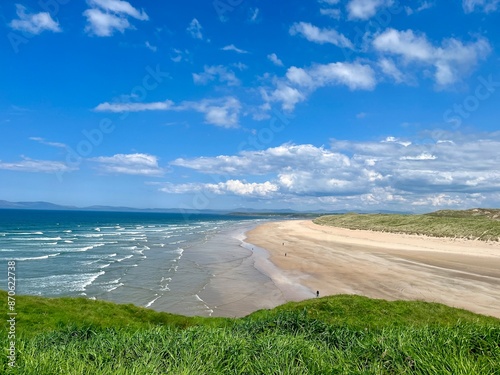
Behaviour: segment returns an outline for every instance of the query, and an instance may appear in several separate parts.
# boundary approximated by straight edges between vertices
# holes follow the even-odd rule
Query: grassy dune
[[[81,299],[51,299],[17,296],[16,369],[9,368],[5,354],[0,359],[0,373],[27,374],[291,374],[500,374],[500,320],[433,303],[373,300],[365,297],[340,295],[287,304],[271,310],[263,310],[240,319],[186,317],[161,313],[133,306]],[[4,333],[1,339],[3,348],[9,347]],[[0,292],[0,298],[6,299],[6,292]]]
[[[315,224],[335,226],[350,229],[369,230],[398,233],[425,235],[437,237],[463,238],[488,241],[500,241],[500,210],[488,209],[472,209],[459,211],[446,210],[420,215],[380,214],[352,214],[323,216],[314,220]]]

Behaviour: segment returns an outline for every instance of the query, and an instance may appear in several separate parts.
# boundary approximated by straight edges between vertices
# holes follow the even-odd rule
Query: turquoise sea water
[[[250,226],[258,221],[244,217],[216,215],[188,215],[165,213],[144,213],[65,211],[11,210],[0,210],[0,262],[5,270],[0,277],[1,289],[6,289],[7,261],[16,260],[17,293],[46,296],[80,296],[122,302],[129,302],[152,308],[158,299],[170,296],[182,300],[191,298],[203,308],[203,304],[196,292],[203,286],[209,276],[208,271],[192,259],[179,269],[184,252],[192,246],[199,246],[211,236],[222,231],[228,231]],[[182,290],[172,290],[175,280],[183,278]]]

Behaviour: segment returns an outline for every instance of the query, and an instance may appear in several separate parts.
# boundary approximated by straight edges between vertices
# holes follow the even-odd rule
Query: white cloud
[[[116,113],[131,112],[154,111],[184,111],[193,110],[204,114],[206,123],[227,128],[235,128],[239,126],[239,115],[241,108],[239,100],[233,97],[227,97],[218,99],[205,99],[196,102],[192,101],[185,101],[176,106],[174,102],[168,100],[161,102],[139,103],[114,103],[104,102],[95,107],[93,111],[102,112],[112,112]]]
[[[149,49],[154,52],[157,52],[158,48],[157,47],[150,44],[149,41],[146,41],[145,44],[145,46]]]
[[[318,64],[306,69],[293,66],[288,69],[285,78],[277,81],[275,85],[276,87],[270,91],[262,90],[263,99],[267,102],[281,102],[283,109],[289,111],[293,110],[297,103],[304,101],[313,92],[319,88],[329,86],[345,85],[352,90],[372,90],[376,85],[375,73],[369,65],[362,64],[357,62],[353,63],[346,63],[339,62],[322,65]]]
[[[433,160],[437,159],[437,157],[429,153],[425,152],[415,156],[404,156],[400,157],[400,160]]]
[[[186,167],[202,173],[221,175],[274,175],[273,181],[268,181],[267,187],[274,193],[310,196],[321,196],[331,194],[338,194],[343,195],[347,193],[365,191],[364,184],[349,171],[350,162],[348,157],[332,151],[310,145],[300,145],[287,144],[261,151],[245,151],[236,156],[220,156],[213,158],[201,158],[189,160],[177,159],[171,165]]]
[[[182,51],[182,50],[177,49],[173,48],[172,51],[171,57],[170,59],[174,62],[178,63],[182,61],[188,61],[189,59],[189,51],[187,50]]]
[[[276,88],[269,95],[266,91],[264,94],[266,102],[282,102],[282,109],[288,111],[292,111],[298,103],[303,101],[306,99],[306,95],[297,89],[286,84],[279,82]]]
[[[232,66],[233,66],[239,70],[242,71],[248,69],[248,66],[245,64],[241,62],[237,62],[239,63],[233,63]]]
[[[340,19],[341,15],[341,11],[340,9],[324,8],[322,9],[320,9],[320,14],[323,15],[327,16],[334,19]]]
[[[217,79],[220,83],[225,83],[229,86],[236,86],[240,84],[239,80],[236,76],[234,72],[230,71],[225,67],[221,65],[216,66],[204,66],[204,72],[200,73],[192,73],[194,84],[206,84]]]
[[[94,111],[101,112],[114,112],[116,113],[129,112],[156,111],[161,110],[170,110],[174,109],[174,104],[171,100],[167,100],[162,102],[142,103],[113,103],[105,102],[100,104],[94,108]]]
[[[45,30],[55,32],[61,32],[62,30],[59,25],[59,23],[53,20],[51,16],[48,12],[42,12],[34,14],[30,14],[26,13],[26,7],[16,3],[16,12],[19,19],[14,19],[8,24],[12,29],[36,35],[41,33]]]
[[[116,30],[122,33],[127,29],[131,28],[131,26],[127,19],[112,14],[106,13],[98,9],[93,8],[85,11],[84,14],[86,16],[88,24],[85,29],[88,33],[103,37],[107,36],[111,36],[114,32]]]
[[[257,151],[243,151],[236,155],[225,155],[173,160],[171,166],[188,168],[197,172],[227,178],[226,182],[215,184],[202,184],[192,183],[168,186],[170,191],[183,192],[205,190],[219,194],[257,194],[252,184],[256,184],[276,199],[298,202],[335,202],[336,207],[359,207],[374,206],[406,210],[413,205],[420,208],[478,204],[484,202],[500,203],[500,172],[498,168],[498,150],[500,146],[500,133],[466,135],[447,133],[445,141],[438,139],[431,141],[424,134],[425,142],[414,140],[401,140],[394,137],[388,137],[380,141],[362,142],[333,140],[330,148],[307,145],[285,144],[281,146]]]
[[[393,4],[393,0],[350,0],[347,6],[348,13],[349,15],[349,19],[355,19],[366,20],[376,15],[376,14],[380,9],[392,6]]]
[[[462,3],[465,13],[469,13],[473,12],[477,9],[476,8],[480,11],[487,13],[493,12],[497,10],[500,2],[500,0],[463,0]]]
[[[403,73],[398,69],[393,60],[385,58],[382,58],[378,63],[379,66],[384,74],[392,78],[397,83],[401,83],[405,81],[405,77]]]
[[[389,28],[374,39],[373,44],[377,51],[398,56],[402,59],[402,64],[407,65],[411,63],[431,66],[435,67],[434,78],[439,87],[443,87],[454,83],[460,80],[463,76],[467,74],[477,65],[478,61],[485,58],[491,50],[491,48],[487,40],[483,38],[479,38],[474,42],[465,44],[458,40],[453,38],[443,40],[440,46],[434,46],[429,42],[424,34],[416,34],[412,30],[400,31]],[[386,70],[391,68],[386,62]]]
[[[267,55],[267,58],[277,66],[284,66],[283,62],[281,61],[275,53],[274,53]]]
[[[38,173],[57,173],[68,172],[76,170],[77,168],[69,166],[62,162],[56,161],[41,160],[37,160],[26,157],[23,156],[21,161],[8,163],[0,161],[0,169],[15,171]]]
[[[129,2],[118,0],[86,0],[90,8],[84,11],[83,15],[87,18],[87,24],[85,30],[87,33],[102,37],[112,36],[115,31],[123,32],[127,29],[131,29],[135,28],[129,23],[128,16],[141,21],[145,21],[149,19],[148,15],[142,10],[140,11],[133,7]]]
[[[344,85],[348,87],[352,90],[362,89],[363,90],[370,90],[375,87],[376,83],[374,72],[370,66],[356,62],[354,63],[344,63],[339,62],[323,65],[316,65],[307,72],[316,83],[313,85],[321,87],[328,85]]]
[[[279,187],[275,184],[271,183],[267,181],[263,183],[247,183],[246,181],[234,180],[229,180],[225,182],[221,182],[217,184],[207,184],[205,188],[217,194],[232,194],[240,196],[263,197],[269,196],[278,191]]]
[[[203,40],[202,27],[198,20],[195,17],[190,23],[187,29],[187,31],[193,38]]]
[[[29,139],[33,141],[35,141],[41,144],[49,146],[59,148],[66,149],[69,147],[65,144],[57,142],[53,142],[47,141],[43,138],[39,137],[30,137]]]
[[[249,18],[250,22],[257,22],[260,11],[259,8],[255,8],[250,10],[250,16]]]
[[[168,183],[159,190],[163,192],[177,194],[190,193],[200,191],[206,191],[214,194],[223,195],[233,195],[245,197],[261,198],[272,197],[280,189],[277,185],[267,181],[263,183],[249,183],[245,181],[232,179],[224,182],[220,182],[216,184],[212,183],[201,183],[175,184]]]
[[[228,45],[222,48],[221,49],[221,50],[226,51],[233,51],[242,54],[246,54],[250,52],[237,48],[234,44],[230,44],[232,45]]]
[[[144,175],[142,176],[162,176],[165,172],[158,165],[158,160],[155,156],[146,154],[137,153],[133,154],[119,154],[109,157],[96,157],[89,160],[99,164],[99,170],[104,173],[111,174]]]
[[[435,4],[431,2],[427,1],[423,1],[419,6],[414,9],[409,6],[405,6],[404,8],[406,13],[409,15],[420,12],[424,10],[432,8]]]
[[[319,44],[323,44],[327,43],[335,45],[342,48],[346,48],[353,49],[353,45],[350,40],[343,35],[332,29],[321,29],[309,23],[304,22],[296,23],[288,30],[291,35],[301,35],[309,41],[314,42]]]
[[[424,34],[420,35],[416,34],[411,30],[401,31],[389,28],[374,39],[373,44],[378,51],[387,52],[400,55],[409,61],[415,60],[420,61],[429,61],[433,59],[435,54],[435,50]]]
[[[312,145],[303,145],[285,144],[280,146],[260,151],[242,151],[238,156],[227,156],[223,155],[211,158],[177,159],[170,164],[192,169],[202,173],[212,174],[243,175],[264,175],[272,173],[278,173],[293,167],[307,170],[312,168],[311,166],[320,168],[323,167],[333,168],[344,167],[349,164],[349,159],[343,155],[327,150],[321,147],[316,147]]]
[[[149,18],[147,14],[143,10],[139,11],[135,8],[127,1],[115,0],[88,0],[89,6],[95,6],[99,7],[108,12],[111,12],[118,15],[129,16],[139,20],[148,20]]]
[[[412,202],[411,201],[411,205],[416,206],[422,206],[441,207],[454,206],[458,207],[463,206],[464,201],[460,197],[456,195],[452,196],[453,195],[446,194],[440,193],[442,194],[436,194],[432,195],[422,198],[420,198]]]
[[[204,190],[206,186],[206,184],[200,183],[188,183],[182,184],[164,183],[162,188],[158,190],[165,193],[174,194],[178,194],[193,193]]]
[[[204,99],[198,102],[183,102],[179,108],[180,109],[192,109],[203,114],[205,118],[206,123],[225,128],[235,128],[239,126],[239,115],[241,108],[240,102],[235,97],[227,97],[222,99]]]

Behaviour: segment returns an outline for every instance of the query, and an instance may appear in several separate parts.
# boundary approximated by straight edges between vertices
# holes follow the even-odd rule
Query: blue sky
[[[424,1],[370,0],[318,0],[277,2],[242,0],[193,1],[47,0],[21,0],[0,4],[0,85],[0,199],[15,201],[49,201],[61,204],[204,209],[250,207],[256,208],[401,210],[420,212],[446,208],[500,206],[500,136],[498,119],[500,98],[500,0]]]

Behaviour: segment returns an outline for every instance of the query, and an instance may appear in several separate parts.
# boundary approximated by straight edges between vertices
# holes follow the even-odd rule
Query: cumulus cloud
[[[262,92],[266,104],[270,102],[280,102],[282,105],[282,109],[286,111],[291,111],[295,108],[296,104],[305,100],[307,96],[297,88],[292,87],[286,83],[282,82],[278,82],[275,89],[270,93],[264,90]],[[270,107],[271,106],[264,106],[270,108]]]
[[[400,160],[434,160],[438,158],[436,156],[429,153],[424,152],[420,154],[415,156],[404,156],[400,157]]]
[[[370,66],[359,63],[344,63],[338,62],[322,65],[316,65],[308,69],[292,67],[288,70],[286,76],[289,81],[301,87],[310,87],[315,88],[332,85],[344,85],[353,90],[359,89],[370,90],[374,88],[376,83],[373,70]]]
[[[284,79],[277,80],[274,88],[270,90],[262,90],[263,99],[267,102],[280,102],[284,110],[290,111],[294,109],[297,103],[304,101],[310,94],[319,88],[327,86],[337,86],[341,85],[346,86],[351,90],[371,90],[375,88],[376,84],[375,73],[372,68],[368,65],[356,62],[350,63],[337,62],[328,64],[317,64],[307,68],[300,68],[293,66],[288,69]]]
[[[284,66],[283,62],[281,61],[275,53],[274,53],[267,55],[268,60],[269,60],[274,64],[277,66]]]
[[[8,24],[12,29],[20,31],[35,35],[42,33],[44,31],[61,32],[62,30],[58,22],[52,19],[51,15],[47,12],[33,13],[26,13],[26,7],[20,4],[16,4],[16,12],[19,19],[14,19]]]
[[[334,19],[340,19],[341,15],[341,13],[340,9],[327,8],[323,8],[321,9],[320,10],[320,14],[323,15],[327,16]]]
[[[187,29],[187,31],[193,38],[203,40],[202,26],[196,18],[194,18],[190,23]]]
[[[353,45],[349,39],[342,34],[333,29],[321,29],[309,23],[304,22],[296,23],[288,30],[291,35],[301,35],[309,41],[316,43],[321,44],[329,43],[342,48],[346,48],[353,49]]]
[[[203,114],[206,123],[226,128],[235,128],[239,126],[239,116],[241,109],[241,104],[237,98],[230,97],[219,99],[206,99],[196,102],[183,102],[178,108],[178,110],[186,110],[191,109]]]
[[[403,209],[413,206],[420,208],[478,205],[484,202],[499,202],[500,172],[497,166],[500,161],[497,150],[500,146],[500,133],[477,135],[448,134],[440,133],[447,138],[436,138],[432,134],[412,140],[390,137],[377,141],[351,141],[333,140],[328,148],[305,144],[301,145],[287,144],[258,151],[243,151],[236,155],[225,155],[174,160],[170,165],[190,169],[199,173],[217,176],[226,180],[215,184],[199,184],[169,185],[169,191],[185,192],[205,190],[219,194],[233,194],[238,190],[240,195],[249,194],[258,195],[258,191],[253,188],[258,186],[269,196],[282,200],[300,202],[334,202],[337,206],[360,208],[369,205],[388,208]]]
[[[481,60],[485,58],[491,51],[491,47],[487,40],[483,38],[479,38],[474,42],[465,44],[455,38],[451,38],[443,40],[440,46],[434,46],[427,39],[425,34],[416,33],[412,30],[400,31],[390,28],[377,36],[373,41],[373,45],[377,51],[400,57],[402,64],[407,65],[411,63],[434,67],[434,77],[437,85],[443,87],[459,81],[464,74],[468,74],[477,64]],[[387,69],[395,70],[385,63]]]
[[[102,37],[107,37],[112,35],[116,30],[122,33],[127,29],[131,29],[135,28],[129,23],[129,17],[142,21],[148,20],[149,16],[142,10],[140,11],[132,6],[129,2],[118,0],[87,0],[87,4],[91,7],[89,9],[85,10],[83,14],[87,20],[85,31],[90,34]]]
[[[349,19],[353,19],[366,20],[376,15],[377,12],[381,9],[389,7],[393,5],[393,0],[350,0],[346,6],[348,13]]]
[[[99,164],[98,169],[102,172],[108,174],[123,174],[132,175],[155,176],[161,176],[165,173],[158,165],[158,160],[155,156],[146,154],[137,153],[133,154],[119,154],[109,157],[96,157],[89,160]]]
[[[493,155],[495,147],[500,147],[500,137],[494,134],[492,139],[483,139],[479,137],[457,135],[450,135],[453,139],[445,142],[441,139],[436,139],[432,142],[418,143],[405,142],[394,138],[389,138],[382,142],[356,142],[334,141],[331,147],[354,154],[353,159],[359,162],[369,161],[370,166],[380,174],[387,177],[388,184],[393,187],[409,193],[421,192],[452,193],[477,193],[497,189],[500,182],[500,174],[494,166],[498,157]]]
[[[422,3],[414,8],[407,6],[404,7],[406,13],[409,15],[420,12],[424,10],[432,8],[435,4],[431,2],[427,1],[423,1]]]
[[[163,192],[179,194],[196,192],[200,191],[204,191],[219,195],[233,195],[245,197],[264,198],[273,196],[279,189],[277,185],[269,182],[259,183],[249,183],[243,180],[236,180],[232,179],[224,182],[214,183],[199,183],[177,184],[168,183],[159,190]]]
[[[261,151],[242,151],[238,156],[227,156],[223,155],[211,158],[177,159],[170,164],[176,166],[180,166],[195,170],[201,173],[214,174],[225,174],[237,176],[250,174],[255,175],[263,175],[282,171],[284,167],[300,164],[302,167],[307,169],[311,164],[320,165],[330,165],[334,167],[348,163],[348,159],[342,155],[311,145],[300,145],[287,144],[280,146]]]
[[[364,189],[354,175],[349,171],[350,163],[349,158],[344,155],[311,145],[300,145],[287,144],[261,151],[245,151],[236,156],[220,156],[212,158],[180,159],[173,161],[171,165],[192,169],[205,174],[233,176],[256,175],[262,176],[271,175],[275,178],[268,182],[274,186],[279,187],[279,191],[284,194],[293,194],[318,196],[335,193],[342,195],[349,191],[359,191]],[[272,191],[278,193],[278,187]]]
[[[214,190],[214,192],[221,194],[227,192],[242,196],[252,196],[263,197],[271,195],[279,189],[277,185],[269,182],[259,183],[248,183],[244,181],[236,180],[228,180],[228,181],[214,185],[209,187]]]
[[[129,16],[139,20],[148,20],[149,18],[147,14],[142,10],[140,11],[133,7],[129,2],[120,0],[88,0],[89,5],[99,7],[107,12],[111,12],[118,15]]]
[[[200,73],[193,73],[193,80],[195,84],[206,84],[215,80],[217,80],[222,83],[225,83],[229,86],[236,86],[240,84],[240,80],[236,77],[235,73],[229,70],[225,67],[221,65],[216,66],[204,66],[204,71]]]
[[[463,0],[462,5],[465,13],[470,13],[476,10],[488,13],[496,11],[500,2],[500,0]]]
[[[379,60],[378,65],[384,74],[390,77],[397,83],[401,83],[407,81],[406,77],[396,65],[393,60],[387,58],[383,58]]]

